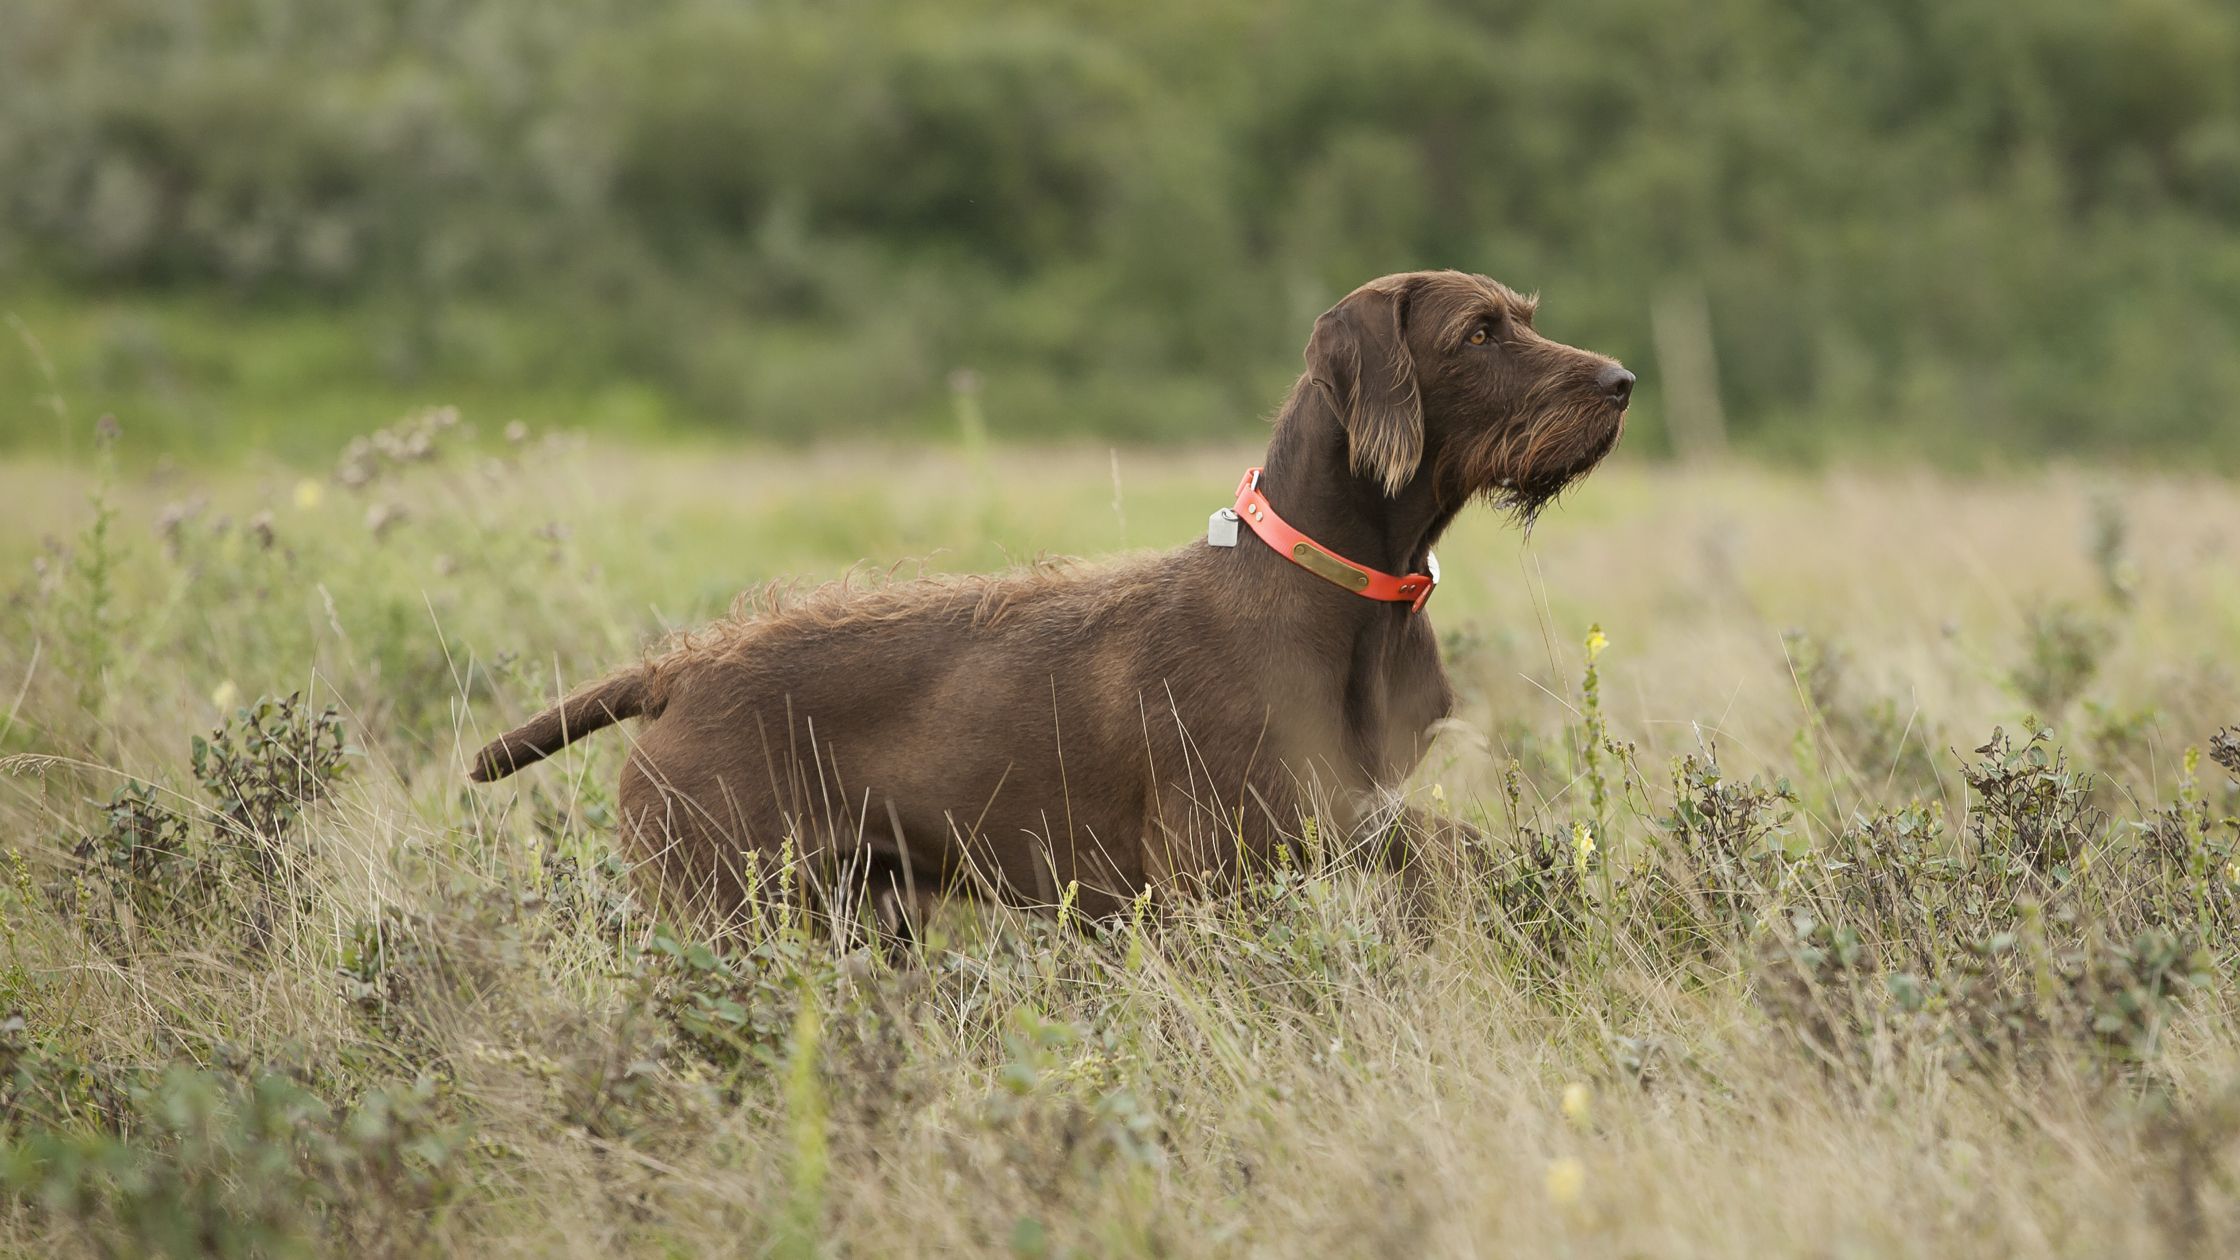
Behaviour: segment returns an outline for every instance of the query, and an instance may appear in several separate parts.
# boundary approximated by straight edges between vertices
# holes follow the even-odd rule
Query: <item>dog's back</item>
[[[1046,563],[993,576],[928,578],[862,587],[839,583],[799,593],[774,587],[743,600],[731,616],[685,636],[635,670],[571,697],[478,753],[475,778],[498,778],[613,720],[642,713],[622,780],[621,807],[639,856],[657,858],[672,886],[735,895],[743,877],[732,854],[787,845],[804,858],[865,847],[907,861],[931,884],[972,871],[1015,889],[1054,894],[1076,880],[1095,903],[1121,902],[1145,875],[1142,843],[1157,800],[1146,792],[1146,766],[1191,761],[1186,731],[1194,715],[1247,683],[1245,662],[1216,665],[1193,653],[1222,614],[1206,598],[1204,547],[1092,565]]]

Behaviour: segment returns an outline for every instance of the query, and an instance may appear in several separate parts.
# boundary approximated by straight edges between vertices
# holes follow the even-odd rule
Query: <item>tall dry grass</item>
[[[2215,480],[2067,472],[1973,481],[1919,474],[1607,469],[1523,544],[1481,515],[1450,539],[1435,615],[1466,702],[1413,789],[1486,827],[1485,847],[1441,856],[1423,902],[1309,844],[1225,899],[1093,925],[987,907],[950,907],[910,959],[768,922],[723,939],[652,919],[609,846],[619,741],[594,742],[495,790],[465,790],[461,755],[501,724],[756,580],[922,558],[947,569],[1186,540],[1249,453],[621,453],[523,433],[476,436],[438,412],[369,438],[327,471],[157,472],[19,464],[0,471],[19,529],[0,536],[10,593],[0,645],[0,876],[0,1240],[22,1253],[955,1254],[2220,1254],[2240,1240],[2230,1147],[2240,1121],[2240,1028],[2233,1009],[2237,750],[2211,741],[2240,711],[2230,647],[2240,640],[2240,493]]]

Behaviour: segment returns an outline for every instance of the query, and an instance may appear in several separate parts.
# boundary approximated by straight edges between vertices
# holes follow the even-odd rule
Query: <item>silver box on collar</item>
[[[1207,538],[1209,545],[1219,547],[1234,547],[1238,545],[1240,520],[1233,508],[1223,508],[1214,512],[1209,519]]]

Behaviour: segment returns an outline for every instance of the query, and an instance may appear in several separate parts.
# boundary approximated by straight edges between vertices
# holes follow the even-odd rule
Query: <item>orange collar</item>
[[[1437,559],[1427,553],[1427,572],[1395,576],[1351,561],[1326,548],[1283,520],[1259,490],[1263,469],[1255,467],[1248,470],[1239,484],[1233,508],[1216,515],[1217,524],[1224,515],[1230,518],[1226,542],[1215,532],[1208,535],[1214,545],[1234,546],[1234,521],[1241,521],[1274,550],[1306,570],[1364,598],[1411,604],[1411,611],[1419,612],[1439,581]]]

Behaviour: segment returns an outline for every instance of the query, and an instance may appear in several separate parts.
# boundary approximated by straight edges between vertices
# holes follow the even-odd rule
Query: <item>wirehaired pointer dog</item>
[[[1167,552],[1101,566],[1036,568],[988,577],[938,578],[761,600],[570,697],[479,751],[470,777],[494,781],[620,719],[643,718],[620,778],[623,842],[670,894],[702,909],[733,913],[764,894],[781,851],[828,875],[824,888],[866,891],[892,929],[910,892],[957,886],[1050,906],[1071,886],[1082,914],[1114,913],[1139,892],[1218,882],[1316,819],[1322,835],[1353,834],[1404,865],[1409,831],[1397,792],[1453,698],[1423,606],[1437,578],[1431,548],[1459,510],[1478,497],[1527,521],[1618,442],[1635,377],[1611,358],[1551,341],[1533,328],[1534,302],[1481,275],[1434,271],[1388,276],[1359,288],[1316,320],[1302,375],[1278,414],[1268,452],[1203,538]]]

